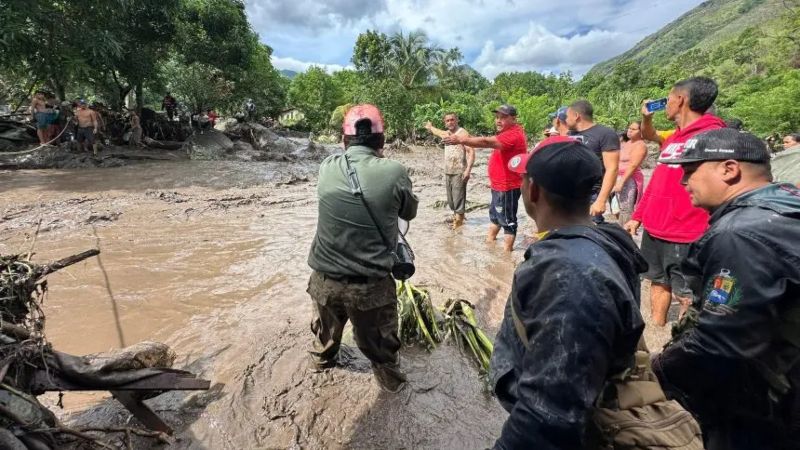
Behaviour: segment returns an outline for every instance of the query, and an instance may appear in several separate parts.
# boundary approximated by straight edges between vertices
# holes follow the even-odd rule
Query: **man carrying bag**
[[[351,320],[357,346],[370,361],[378,384],[388,392],[398,392],[403,388],[406,378],[399,366],[398,352],[399,348],[396,289],[391,273],[397,262],[398,218],[411,221],[416,215],[418,204],[406,168],[397,162],[383,158],[384,126],[382,115],[374,105],[355,105],[346,113],[343,126],[345,154],[329,156],[321,163],[318,183],[319,213],[317,230],[307,262],[313,271],[309,281],[308,291],[316,308],[311,326],[315,339],[310,352],[315,370],[323,370],[335,366],[345,324]]]

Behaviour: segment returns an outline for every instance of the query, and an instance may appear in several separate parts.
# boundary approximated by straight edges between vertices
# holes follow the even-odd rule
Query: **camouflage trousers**
[[[352,322],[354,338],[359,349],[371,361],[373,370],[379,378],[390,378],[400,382],[406,380],[399,368],[398,352],[401,346],[398,334],[398,318],[395,281],[389,276],[382,279],[358,280],[363,282],[356,283],[343,279],[337,279],[315,271],[310,277],[308,291],[315,306],[311,329],[315,337],[310,352],[318,368],[335,366],[344,328],[348,320]]]

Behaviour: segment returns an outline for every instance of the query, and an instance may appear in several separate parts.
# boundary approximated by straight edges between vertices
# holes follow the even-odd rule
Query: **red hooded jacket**
[[[677,243],[691,243],[698,239],[707,230],[709,215],[705,210],[692,205],[689,195],[680,183],[683,173],[681,166],[663,164],[659,163],[654,171],[641,200],[632,215],[632,219],[639,221],[647,232],[655,238]],[[685,142],[696,134],[706,131],[725,127],[725,123],[719,118],[710,114],[706,114],[684,128],[679,129],[662,144],[660,159],[672,159],[682,155]]]

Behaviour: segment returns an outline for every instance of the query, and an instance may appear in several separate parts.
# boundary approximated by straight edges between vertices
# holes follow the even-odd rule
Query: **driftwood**
[[[79,254],[73,255],[54,262],[44,266],[42,272],[39,276],[42,277],[59,270],[89,258],[100,254],[99,249],[90,249]]]
[[[147,147],[169,150],[177,150],[182,148],[184,143],[177,141],[159,141],[145,136],[143,138],[143,142]]]
[[[170,444],[172,428],[142,401],[170,390],[208,390],[210,381],[200,379],[191,373],[170,368],[175,358],[174,353],[164,344],[145,342],[111,353],[78,357],[55,351],[44,337],[45,318],[40,306],[47,287],[47,275],[99,254],[99,250],[93,249],[43,265],[30,262],[35,244],[25,256],[0,256],[0,312],[3,316],[0,322],[0,430],[5,429],[12,433],[0,433],[0,448],[60,448],[66,439],[78,438],[95,447],[117,449],[109,442],[98,438],[97,434],[123,433],[122,442],[127,448],[133,448],[132,435],[153,439],[162,444]],[[152,431],[126,427],[97,427],[77,429],[64,426],[34,397],[48,391],[108,391],[144,425]]]

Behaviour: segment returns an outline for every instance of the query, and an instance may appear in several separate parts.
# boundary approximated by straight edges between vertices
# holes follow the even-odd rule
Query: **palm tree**
[[[390,64],[400,83],[405,89],[412,89],[418,86],[426,84],[429,80],[434,62],[438,55],[446,53],[441,49],[436,47],[429,47],[427,35],[421,31],[413,31],[406,36],[402,31],[393,35],[389,40],[391,48],[390,55]]]

